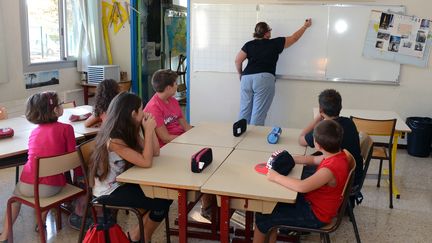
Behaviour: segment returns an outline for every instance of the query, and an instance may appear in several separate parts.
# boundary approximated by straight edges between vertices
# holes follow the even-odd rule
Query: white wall
[[[432,60],[429,60],[428,68],[422,68],[406,65],[401,65],[400,86],[395,86],[328,82],[289,80],[276,80],[276,95],[266,121],[266,125],[278,125],[286,127],[302,128],[312,117],[312,108],[317,106],[317,96],[323,89],[333,88],[339,91],[343,98],[343,106],[347,108],[360,109],[393,110],[400,114],[404,118],[411,116],[427,116],[432,117]],[[237,119],[239,108],[239,100],[240,84],[237,74],[229,73],[195,72],[191,71],[190,94],[191,123],[195,124],[201,121],[211,120],[216,121],[233,121]],[[428,0],[397,1],[391,0],[381,0],[379,1],[355,1],[359,2],[368,2],[365,4],[401,4],[405,6],[407,14],[431,19],[432,1]],[[230,1],[202,0],[191,0],[191,4],[200,2],[213,3],[281,3],[281,1],[264,0],[260,1],[234,0]],[[296,1],[305,5],[314,1]],[[337,1],[338,3],[350,3],[342,1]],[[295,1],[284,1],[291,4]],[[336,3],[334,0],[327,3]],[[195,14],[192,9],[191,15]]]
[[[0,13],[4,21],[4,33],[6,45],[6,49],[9,78],[8,82],[4,83],[0,83],[0,106],[6,106],[10,112],[16,115],[23,112],[26,98],[35,93],[45,90],[54,90],[60,93],[61,96],[81,88],[79,84],[80,78],[79,74],[75,68],[60,69],[59,74],[60,84],[56,85],[26,90],[24,81],[22,55],[21,38],[20,7],[19,0],[0,0]],[[111,28],[110,33],[111,45],[114,64],[119,64],[122,71],[127,71],[130,79],[130,71],[131,67],[130,60],[130,36],[129,23],[127,22],[124,28],[114,35]],[[81,96],[77,103],[82,105],[83,101]]]

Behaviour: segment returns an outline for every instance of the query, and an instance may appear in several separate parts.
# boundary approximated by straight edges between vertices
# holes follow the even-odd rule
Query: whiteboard
[[[327,29],[328,7],[324,5],[315,5],[311,6],[297,5],[259,5],[258,22],[262,21],[267,22],[272,29],[272,37],[286,36],[298,30],[304,23],[305,19],[309,18],[313,18],[313,25],[309,30],[305,32],[301,40],[282,52],[278,60],[276,74],[279,75],[288,75],[295,77],[325,78],[325,64],[327,53]]]
[[[0,16],[0,83],[5,83],[9,81],[8,78],[7,56],[6,50],[5,35],[4,37],[5,32],[4,29],[3,18],[1,14]]]
[[[352,80],[391,81],[398,81],[400,66],[398,63],[374,59],[367,58],[362,55],[365,38],[368,27],[370,14],[372,9],[389,9],[389,7],[369,6],[345,6],[343,7],[330,7],[327,65],[326,77],[331,80],[337,79],[348,80]],[[394,11],[405,11],[401,6],[390,8]],[[343,25],[345,22],[347,27],[345,31],[341,32],[340,25]]]
[[[368,25],[370,11],[374,9],[382,10],[403,11],[403,7],[386,5],[340,5],[318,4],[303,5],[299,4],[208,4],[194,3],[191,10],[191,28],[190,59],[192,72],[206,71],[223,72],[236,72],[234,62],[236,54],[247,41],[252,40],[252,33],[257,22],[266,20],[272,29],[272,37],[286,36],[290,35],[302,26],[306,18],[311,17],[313,21],[312,27],[308,29],[300,40],[289,48],[284,50],[279,57],[276,73],[279,78],[332,81],[367,82],[398,84],[400,69],[400,64],[383,60],[370,59],[363,57],[362,52]],[[348,26],[345,34],[338,34],[333,27],[341,19],[345,19]]]

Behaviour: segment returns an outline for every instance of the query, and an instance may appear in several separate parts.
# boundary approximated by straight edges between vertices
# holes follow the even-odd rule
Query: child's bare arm
[[[269,170],[267,177],[269,180],[277,183],[289,189],[302,193],[306,193],[315,190],[328,183],[332,180],[334,180],[334,176],[330,170],[326,168],[321,168],[311,176],[304,180],[297,179],[286,176],[281,175],[273,170]]]
[[[149,152],[149,149],[152,149],[151,146],[144,146],[143,152],[141,153],[140,153],[129,147],[125,144],[123,140],[119,139],[111,139],[109,145],[109,150],[114,152],[116,153],[122,158],[131,163],[141,167],[147,168],[152,166],[152,158],[153,158],[152,154],[153,150]]]
[[[313,120],[304,128],[299,136],[298,141],[300,145],[304,146],[308,146],[308,144],[305,138],[306,134],[307,134],[312,131],[317,124],[323,119],[320,113],[319,114],[315,116]]]
[[[323,158],[323,156],[317,156],[308,155],[304,156],[293,156],[295,163],[299,164],[312,165],[316,165],[320,164]]]
[[[85,127],[91,127],[97,125],[102,122],[102,119],[100,117],[96,117],[93,113],[91,116],[86,119],[84,123],[85,125]]]
[[[164,143],[168,143],[177,137],[177,135],[173,135],[169,133],[165,125],[163,125],[161,126],[156,128],[155,131],[157,135]]]
[[[185,131],[187,131],[191,129],[192,127],[186,120],[185,118],[180,118],[179,121],[180,125],[182,126]]]

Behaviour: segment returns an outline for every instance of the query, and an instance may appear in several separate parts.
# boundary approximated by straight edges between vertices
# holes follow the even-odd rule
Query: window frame
[[[21,32],[22,56],[23,65],[23,69],[24,73],[31,72],[44,71],[60,69],[67,68],[77,67],[77,63],[76,59],[67,59],[65,52],[67,45],[65,38],[64,39],[66,29],[64,15],[62,10],[64,7],[64,0],[59,0],[59,24],[60,46],[60,55],[63,60],[42,62],[38,63],[31,63],[30,55],[29,36],[29,30],[27,4],[27,0],[20,0]]]

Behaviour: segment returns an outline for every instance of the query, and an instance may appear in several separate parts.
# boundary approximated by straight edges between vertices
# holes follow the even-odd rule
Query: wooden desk
[[[259,174],[254,170],[254,166],[258,163],[267,161],[271,153],[258,151],[240,150],[235,149],[229,156],[221,166],[201,188],[201,192],[217,195],[218,201],[218,205],[221,211],[220,234],[220,242],[229,242],[229,214],[230,208],[265,213],[270,213],[278,202],[295,203],[297,192],[288,189],[278,184],[268,181],[265,175]],[[296,165],[288,175],[300,179],[303,167],[302,165]],[[252,224],[246,221],[246,225],[250,226]],[[246,226],[246,233],[250,232],[247,228]]]
[[[175,138],[171,143],[190,144],[200,145],[205,146],[216,146],[220,147],[233,148],[244,138],[248,131],[244,134],[239,137],[234,137],[232,129],[233,123],[217,123],[205,122],[207,123],[202,123],[194,127],[188,131],[181,135]]]
[[[192,173],[191,170],[190,160],[191,156],[205,146],[169,143],[161,149],[160,156],[154,158],[152,168],[147,168],[133,167],[123,173],[117,177],[117,181],[138,184],[140,185],[146,196],[154,198],[160,198],[178,200],[179,243],[187,243],[187,202],[197,200],[201,187],[217,169],[231,152],[232,148],[212,147],[213,153],[213,162],[201,173]]]
[[[347,117],[353,116],[361,118],[381,120],[390,119],[396,119],[395,133],[393,137],[392,158],[392,171],[393,193],[399,200],[400,196],[399,191],[395,184],[394,176],[395,176],[396,161],[397,151],[398,139],[402,134],[411,132],[411,129],[407,126],[405,122],[397,113],[393,111],[373,110],[349,109],[342,109],[339,115]],[[314,118],[319,112],[319,108],[313,108]]]
[[[72,114],[77,115],[81,115],[86,114],[93,111],[93,107],[88,105],[83,105],[85,106],[80,106],[73,108],[68,108],[64,109],[64,113],[63,114],[58,120],[60,122],[72,125],[74,129],[75,132],[81,134],[85,136],[89,136],[96,135],[100,128],[98,127],[88,127],[90,128],[85,127],[85,121],[79,121],[73,122],[69,121],[69,118]]]
[[[15,134],[17,132],[28,130],[32,130],[38,125],[29,122],[24,116],[18,116],[20,117],[9,118],[4,120],[0,120],[0,127],[2,128],[9,127],[13,129],[14,129]]]
[[[236,150],[237,149],[268,152],[273,152],[277,150],[286,150],[292,154],[297,154],[301,155],[305,154],[306,147],[299,145],[298,141],[298,137],[301,133],[301,129],[282,128],[282,132],[277,144],[269,144],[267,141],[267,136],[272,129],[272,127],[254,126],[250,126],[246,134],[244,134],[244,139],[236,146]]]
[[[90,83],[85,82],[87,81],[83,81],[82,80],[81,85],[83,89],[84,104],[87,105],[88,105],[88,99],[89,97],[93,97],[95,95],[98,84]],[[120,91],[129,91],[129,90],[131,86],[131,81],[121,81],[120,83],[119,81]]]

